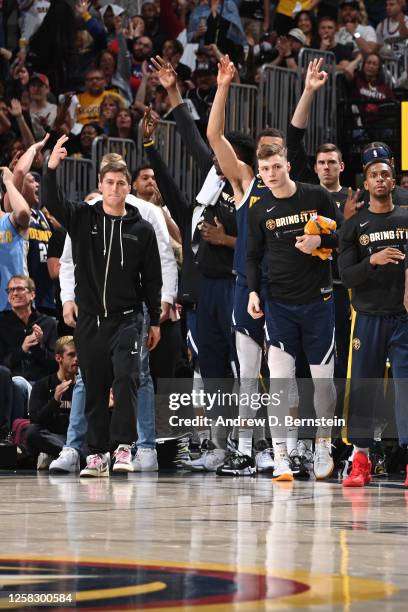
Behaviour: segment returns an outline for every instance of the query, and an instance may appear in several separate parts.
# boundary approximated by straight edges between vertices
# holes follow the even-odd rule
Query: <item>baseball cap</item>
[[[108,8],[111,8],[112,12],[115,17],[120,16],[125,10],[125,9],[118,5],[113,3],[108,3],[110,4],[107,4],[101,8],[100,9],[100,14],[101,14],[103,18]]]
[[[372,142],[363,149],[362,156],[362,164],[364,169],[373,163],[380,161],[384,161],[386,162],[392,160],[393,154],[390,148],[387,144],[380,142]]]
[[[32,81],[39,80],[44,86],[45,84],[48,88],[49,86],[49,82],[48,78],[45,74],[41,73],[33,73],[30,77],[29,81],[29,85]]]
[[[342,8],[346,6],[350,6],[359,10],[360,8],[359,2],[356,0],[342,0],[340,3],[340,8]]]
[[[288,32],[287,36],[295,39],[302,44],[305,45],[307,41],[306,42],[306,37],[305,35],[300,28],[293,28]]]
[[[209,61],[197,61],[195,67],[194,74],[206,74],[211,75],[217,74],[217,67],[213,62]]]

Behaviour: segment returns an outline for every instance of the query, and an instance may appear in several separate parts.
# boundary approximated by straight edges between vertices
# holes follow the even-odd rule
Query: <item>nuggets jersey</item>
[[[250,208],[264,195],[269,191],[259,176],[256,175],[248,187],[240,205],[236,209],[236,220],[238,233],[236,243],[234,257],[234,272],[236,273],[238,283],[246,285],[246,269],[247,247],[248,225],[248,213]]]

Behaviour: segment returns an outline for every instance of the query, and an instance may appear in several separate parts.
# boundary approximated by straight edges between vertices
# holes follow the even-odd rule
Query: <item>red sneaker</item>
[[[362,487],[368,484],[371,480],[371,463],[365,453],[359,451],[354,454],[352,464],[352,468],[351,472],[342,482],[342,487]]]
[[[404,485],[408,488],[408,464],[406,467],[406,477]]]

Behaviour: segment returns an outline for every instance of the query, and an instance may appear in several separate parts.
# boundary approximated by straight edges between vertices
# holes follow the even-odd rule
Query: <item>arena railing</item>
[[[253,134],[256,123],[258,96],[258,87],[253,85],[237,84],[232,84],[230,88],[227,103],[226,113],[225,132],[234,131],[239,131],[246,134]]]
[[[299,75],[295,71],[285,68],[267,65],[263,65],[261,69],[259,91],[258,95],[257,116],[256,126],[258,132],[265,128],[270,127],[276,128],[281,130],[286,134],[288,126],[296,106],[299,96],[299,85],[298,87]]]
[[[394,88],[399,86],[401,80],[407,81],[408,77],[408,41],[394,38],[390,38],[385,41],[385,44],[381,51],[384,54],[383,59],[383,67],[387,83],[390,87]]]
[[[160,121],[158,127],[156,135],[156,141],[158,149],[171,174],[174,178],[179,188],[187,197],[189,202],[194,201],[196,196],[200,189],[202,184],[202,180],[201,173],[194,160],[188,153],[177,130],[175,122]]]
[[[95,189],[96,185],[96,177],[94,165],[92,161],[88,159],[73,157],[66,157],[60,164],[57,169],[57,181],[63,190],[66,197],[73,200],[83,200],[88,193]],[[44,156],[43,169],[48,165],[49,153]]]
[[[306,73],[309,62],[316,58],[323,58],[322,70],[325,70],[329,74],[328,83],[316,94],[310,113],[308,129],[305,136],[305,144],[306,150],[309,155],[314,155],[316,150],[320,144],[327,142],[336,143],[337,139],[337,86],[336,59],[334,53],[315,49],[310,49],[302,48],[299,54],[298,63],[297,99],[299,99],[303,90]]]

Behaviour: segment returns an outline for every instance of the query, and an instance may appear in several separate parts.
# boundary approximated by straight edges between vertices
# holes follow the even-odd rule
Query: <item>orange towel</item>
[[[336,229],[337,225],[335,221],[329,218],[319,215],[314,215],[306,224],[304,228],[305,234],[312,235],[329,234],[333,233]],[[324,260],[331,258],[332,253],[333,249],[329,248],[325,248],[319,247],[312,252],[312,256],[317,256]]]

